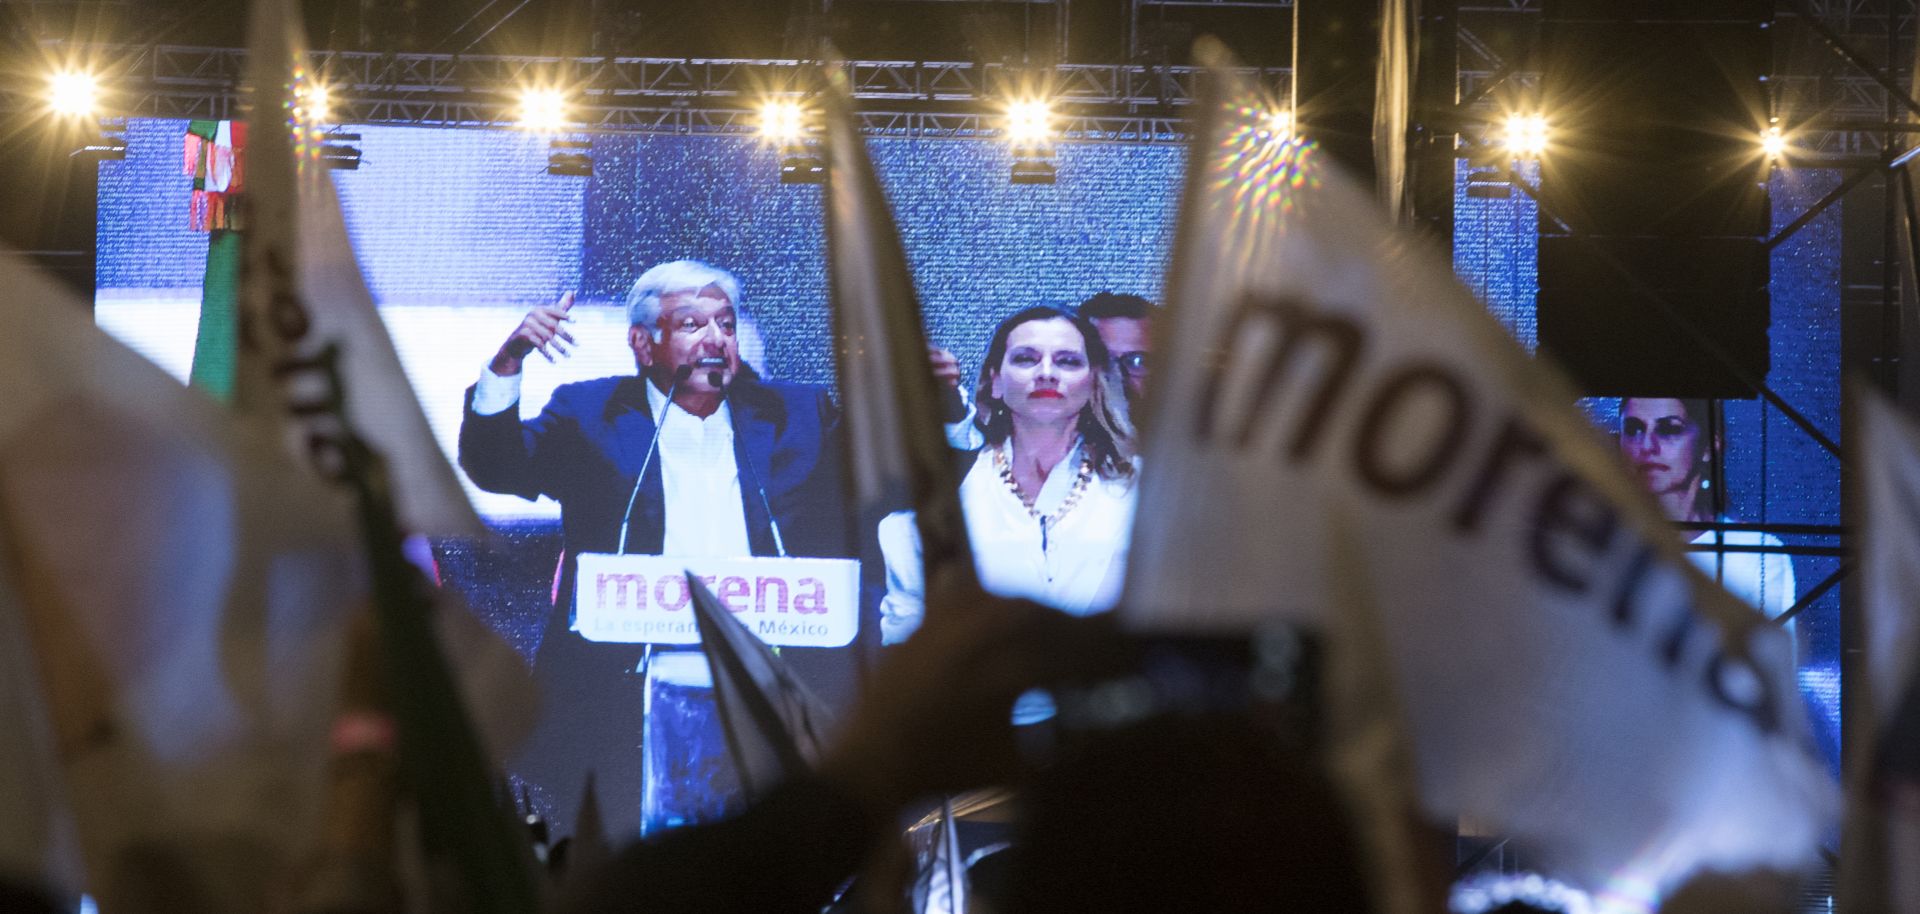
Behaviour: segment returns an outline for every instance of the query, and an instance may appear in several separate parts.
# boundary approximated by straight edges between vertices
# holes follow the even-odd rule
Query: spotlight
[[[1504,130],[1504,144],[1509,152],[1519,158],[1539,158],[1547,148],[1550,132],[1546,117],[1536,114],[1511,114],[1506,120]]]
[[[125,160],[127,148],[124,122],[102,118],[97,121],[98,130],[94,137],[70,154],[70,158],[80,158],[96,162]]]
[[[549,145],[549,161],[547,172],[551,175],[581,177],[592,177],[594,173],[592,159],[590,154],[591,140],[567,140],[553,139]]]
[[[521,128],[535,132],[550,132],[558,130],[565,125],[567,116],[567,98],[561,90],[552,88],[528,88],[521,91],[519,110],[519,120]]]
[[[65,117],[80,118],[91,116],[97,107],[98,86],[95,77],[91,73],[69,70],[53,73],[49,79],[48,106],[54,114]]]
[[[1035,99],[1013,100],[1008,107],[1006,133],[1008,141],[1016,147],[1035,147],[1045,144],[1051,135],[1053,114],[1049,102]]]
[[[826,164],[810,147],[797,143],[784,147],[780,168],[780,182],[784,184],[826,184],[828,179]]]
[[[759,110],[761,137],[769,142],[782,145],[789,145],[799,142],[804,131],[803,112],[799,104],[789,100],[771,99],[762,103]]]
[[[362,150],[352,144],[360,142],[361,138],[360,134],[336,133],[324,136],[320,149],[320,158],[326,168],[334,170],[357,170],[361,163]]]
[[[1010,183],[1018,185],[1055,184],[1057,175],[1056,168],[1051,158],[1041,156],[1017,156],[1013,163],[1010,176]]]
[[[1466,186],[1466,196],[1472,199],[1509,199],[1514,189],[1505,169],[1477,169],[1469,173]]]
[[[325,84],[309,82],[296,92],[296,98],[300,107],[299,116],[304,123],[315,124],[332,121],[330,89]]]
[[[1268,138],[1275,141],[1284,141],[1290,139],[1293,134],[1293,119],[1292,112],[1287,110],[1275,110],[1268,113],[1265,117],[1263,126]]]
[[[1778,160],[1784,156],[1788,147],[1788,142],[1778,125],[1769,127],[1760,134],[1760,147],[1765,157],[1770,160]]]

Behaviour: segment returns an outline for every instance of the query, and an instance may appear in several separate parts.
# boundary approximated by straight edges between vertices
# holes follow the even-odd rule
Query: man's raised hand
[[[555,305],[537,306],[530,310],[499,350],[490,366],[494,374],[504,376],[519,374],[526,354],[537,350],[550,362],[555,362],[555,352],[562,356],[569,355],[575,340],[561,325],[574,320],[569,313],[574,301],[574,292],[566,292]]]

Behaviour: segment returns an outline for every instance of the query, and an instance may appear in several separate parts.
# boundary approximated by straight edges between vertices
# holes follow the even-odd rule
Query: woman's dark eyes
[[[1041,357],[1036,353],[1021,351],[1011,354],[1008,358],[1011,363],[1020,366],[1031,366],[1039,363]],[[1056,364],[1063,367],[1078,368],[1085,365],[1083,357],[1076,355],[1061,355],[1054,358]]]

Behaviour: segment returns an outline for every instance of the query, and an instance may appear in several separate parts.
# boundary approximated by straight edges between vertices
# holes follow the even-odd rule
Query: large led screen
[[[854,691],[903,587],[873,529],[856,530],[838,547],[815,546],[826,528],[851,522],[805,498],[818,496],[833,384],[819,186],[779,182],[779,153],[749,137],[594,136],[591,178],[548,174],[548,138],[498,130],[360,127],[361,166],[334,174],[358,258],[440,444],[453,456],[484,403],[469,408],[466,394],[527,314],[573,293],[570,355],[526,358],[509,409],[555,435],[575,435],[550,449],[626,467],[621,486],[547,485],[483,473],[484,488],[462,474],[474,503],[498,537],[492,543],[436,542],[436,571],[528,659],[550,662],[573,598],[568,539],[593,540],[618,529],[624,498],[629,529],[673,524],[675,492],[716,485],[727,516],[699,529],[738,552],[770,553],[763,527],[789,545],[859,559],[859,635],[848,647],[787,647],[785,655],[833,701]],[[901,230],[935,344],[951,351],[970,396],[1000,321],[1035,305],[1069,311],[1102,291],[1159,300],[1185,152],[1172,145],[1062,144],[1053,185],[1012,185],[1009,150],[993,141],[875,138],[870,145]],[[711,813],[726,802],[714,720],[697,705],[706,672],[680,658],[638,665],[652,650],[626,643],[605,656],[568,655],[569,666],[606,668],[551,690],[543,740],[559,756],[586,742],[633,762],[631,778],[596,772],[614,823],[660,828]],[[192,177],[181,173],[183,121],[131,121],[127,159],[100,167],[97,321],[183,379],[192,360],[209,237],[188,225]],[[726,353],[692,352],[685,384],[701,387],[709,360],[738,358],[745,368],[729,371],[731,429],[662,430],[661,473],[677,484],[628,496],[646,446],[577,431],[623,410],[650,416],[673,381],[669,371],[651,391],[634,377],[652,344],[630,333],[629,291],[650,267],[686,258],[723,269],[738,282]],[[1739,400],[1724,406],[1717,518],[1748,523],[1837,524],[1838,465],[1770,406]],[[1817,219],[1775,253],[1772,384],[1830,434],[1838,435],[1837,217]],[[1535,213],[1526,195],[1469,194],[1463,169],[1456,206],[1455,267],[1524,344],[1533,345]],[[1096,470],[1098,448],[1083,440],[1048,484],[996,468],[987,453],[964,465],[994,497],[1020,496],[1010,529],[1066,530],[1073,519],[1120,528],[1086,535],[1089,555],[1125,553],[1126,468]],[[1740,534],[1745,550],[1701,554],[1726,581],[1757,574],[1773,612],[1791,605],[1837,570],[1828,542],[1813,535]],[[1040,415],[1054,398],[1016,356],[1065,374],[1089,326],[1048,317],[1013,328],[994,366],[1008,381],[981,415]],[[1803,690],[1831,756],[1837,727],[1837,590],[1830,590],[1795,618]],[[1059,572],[1082,580],[1049,593],[1055,568],[1042,562],[1030,588],[1015,568],[1004,588],[1098,610],[1118,572],[1095,563]],[[1604,432],[1628,440],[1675,403],[1585,403]],[[1099,387],[1123,423],[1128,372],[1150,364],[1121,334]],[[549,814],[566,822],[574,795],[541,759],[517,771]],[[1777,222],[1789,221],[1832,183],[1775,184]],[[787,604],[799,597],[741,573],[737,599]],[[663,339],[722,334],[720,315],[701,311],[691,324],[658,327]],[[679,320],[672,288],[663,293],[660,322]],[[956,444],[979,444],[980,432],[957,425]],[[620,709],[586,711],[617,691]],[[721,474],[692,454],[720,454]]]

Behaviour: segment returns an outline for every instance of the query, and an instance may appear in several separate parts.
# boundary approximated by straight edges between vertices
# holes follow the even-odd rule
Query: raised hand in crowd
[[[550,362],[554,362],[556,353],[561,356],[569,355],[575,340],[562,325],[575,320],[569,313],[574,301],[574,292],[567,292],[553,305],[543,305],[532,308],[503,344],[489,366],[494,373],[503,377],[520,373],[525,356],[537,350]]]

